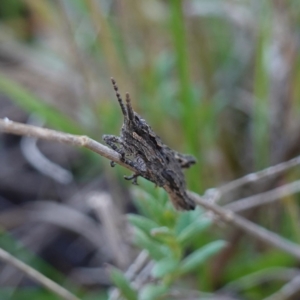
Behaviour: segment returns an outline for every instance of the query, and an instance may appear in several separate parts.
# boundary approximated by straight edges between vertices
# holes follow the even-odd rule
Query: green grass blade
[[[199,249],[188,256],[183,260],[181,265],[180,268],[180,272],[182,275],[193,271],[198,268],[209,259],[208,258],[214,255],[220,251],[220,250],[226,246],[226,242],[222,241],[218,240],[220,241],[215,241]]]

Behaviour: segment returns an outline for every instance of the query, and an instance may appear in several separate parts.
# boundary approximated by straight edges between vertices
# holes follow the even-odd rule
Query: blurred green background
[[[300,2],[296,0],[138,0],[97,0],[50,1],[42,0],[0,0],[0,91],[4,102],[0,102],[0,116],[23,122],[32,112],[44,120],[45,126],[71,133],[87,135],[101,142],[103,134],[119,134],[122,118],[110,80],[114,76],[121,93],[130,92],[134,108],[151,126],[166,144],[180,152],[193,154],[198,163],[186,172],[188,188],[201,194],[207,190],[247,174],[292,158],[300,153],[300,67],[299,52]],[[211,228],[210,234],[203,234],[187,251],[192,251],[212,240],[220,238],[228,241],[230,245],[198,272],[192,273],[193,287],[213,294],[232,282],[231,299],[261,299],[274,292],[289,279],[271,278],[270,273],[298,267],[298,263],[286,254],[267,247],[249,238],[238,230],[221,227]],[[78,151],[59,158],[58,162],[71,169],[76,181],[69,189],[75,192],[96,178],[102,179],[101,188],[119,199],[115,204],[122,215],[136,210],[127,191],[129,185],[120,178],[126,171],[119,167],[111,170],[106,160],[86,151]],[[298,194],[272,205],[254,209],[244,215],[251,220],[296,242],[300,242]],[[299,177],[299,170],[295,170],[257,185],[248,185],[227,196],[223,203],[268,190]],[[19,283],[5,284],[0,274],[1,291],[10,299],[57,299],[52,295],[27,286],[24,282],[16,289]],[[57,268],[71,281],[70,286],[79,286],[79,295],[86,299],[106,299],[107,283],[81,284],[69,278],[69,271]],[[21,196],[16,201],[14,192],[4,189],[2,196],[15,205],[46,196],[64,203],[65,193]],[[0,245],[4,247],[7,239],[14,244],[18,240],[2,221],[2,235]],[[141,184],[153,198],[157,191],[142,180]],[[4,138],[0,140],[0,156],[10,144]],[[20,115],[7,104],[7,99],[24,112]],[[94,266],[87,257],[80,266]],[[41,269],[45,274],[52,263],[44,257],[48,266]],[[126,201],[121,198],[125,189]],[[9,205],[2,205],[4,213]],[[36,253],[35,264],[39,265]],[[170,208],[174,216],[178,214]]]

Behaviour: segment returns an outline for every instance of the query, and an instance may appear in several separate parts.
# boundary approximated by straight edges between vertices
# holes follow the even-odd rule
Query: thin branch
[[[142,250],[136,258],[131,265],[130,265],[125,273],[125,275],[128,280],[132,280],[135,279],[141,270],[149,260],[149,255],[147,251],[146,250]]]
[[[296,277],[286,284],[277,292],[270,296],[264,299],[265,300],[280,300],[291,299],[296,296],[298,296],[297,298],[299,297],[300,289],[300,276],[298,276]]]
[[[121,156],[116,152],[112,150],[106,146],[86,136],[82,136],[69,134],[53,130],[25,124],[14,122],[6,118],[4,119],[0,119],[0,131],[7,133],[16,134],[16,135],[33,137],[50,141],[58,142],[74,146],[84,147],[110,160],[115,162],[124,167],[134,172],[138,171],[126,164],[121,160]]]
[[[299,269],[294,268],[276,267],[271,267],[269,268],[260,270],[255,272],[238,278],[228,283],[216,292],[219,294],[225,294],[230,292],[234,292],[235,294],[239,294],[243,291],[251,289],[267,283],[267,284],[271,284],[276,281],[286,282],[290,282],[295,278],[300,276]]]
[[[18,269],[22,271],[31,278],[42,285],[46,288],[62,298],[66,300],[81,300],[67,290],[48,278],[36,270],[19,260],[10,254],[6,251],[4,249],[0,248],[0,259],[3,261],[12,265]]]
[[[130,281],[134,281],[139,275],[145,266],[146,262],[147,264],[149,260],[149,255],[147,251],[146,250],[142,250],[125,272],[125,277]],[[109,291],[109,300],[115,300],[119,299],[120,295],[120,291],[115,287]]]
[[[138,290],[140,290],[143,285],[148,281],[151,275],[151,271],[153,268],[155,264],[153,260],[150,260],[141,270],[138,275],[133,282],[133,286]]]
[[[237,215],[231,211],[222,208],[212,203],[216,201],[220,195],[220,190],[216,188],[215,193],[208,193],[204,198],[192,192],[188,192],[189,196],[199,205],[213,212],[220,217],[220,219],[227,223],[235,226],[243,230],[250,235],[262,241],[280,249],[292,255],[300,260],[300,248],[298,245],[287,240],[274,233],[267,230]],[[66,143],[72,145],[85,147],[135,172],[136,170],[122,161],[119,154],[105,146],[85,136],[80,136],[68,134],[56,131],[23,124],[11,121],[7,119],[3,120],[0,119],[0,131],[14,134],[31,136],[48,140]],[[268,174],[281,171],[285,169],[289,166],[294,165],[297,160],[298,163],[299,157],[291,161],[269,168],[266,170],[259,172],[257,176],[261,178]],[[243,182],[243,178],[248,176],[242,178],[241,182]],[[274,170],[271,173],[270,170]]]
[[[297,244],[293,243],[286,239],[285,239],[278,235],[239,216],[230,210],[224,209],[217,205],[213,204],[213,199],[209,200],[201,197],[199,195],[192,192],[188,192],[188,195],[199,205],[210,211],[214,212],[220,219],[226,223],[233,225],[243,230],[250,235],[266,243],[284,251],[290,254],[300,260],[300,248]]]
[[[300,164],[300,156],[298,156],[290,160],[265,169],[257,172],[248,174],[236,180],[230,182],[218,188],[218,189],[221,194],[228,193],[228,192],[248,183],[257,181],[265,177],[272,176],[285,171]]]
[[[293,182],[279,187],[274,189],[267,192],[261,193],[260,194],[244,198],[241,199],[224,206],[223,207],[223,208],[228,209],[234,212],[238,212],[246,210],[252,208],[270,203],[279,200],[284,197],[300,192],[300,180],[298,180]]]

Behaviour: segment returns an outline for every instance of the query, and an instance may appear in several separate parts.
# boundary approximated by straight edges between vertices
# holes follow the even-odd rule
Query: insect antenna
[[[133,120],[134,118],[134,112],[131,105],[131,101],[129,93],[126,93],[126,106],[128,114],[128,116],[129,120]]]
[[[126,119],[127,116],[127,112],[124,104],[118,89],[118,87],[115,80],[113,79],[115,78],[111,78],[111,79],[113,86],[114,89],[116,93],[116,96],[118,100],[120,106],[123,114]]]

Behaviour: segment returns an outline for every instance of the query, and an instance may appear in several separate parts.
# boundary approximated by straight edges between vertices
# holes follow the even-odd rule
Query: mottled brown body
[[[103,140],[114,150],[121,154],[121,159],[138,171],[132,175],[124,178],[128,180],[132,180],[132,184],[137,184],[137,177],[141,176],[161,187],[165,189],[169,195],[172,202],[177,209],[186,210],[190,210],[195,208],[194,202],[187,196],[185,178],[182,169],[188,168],[196,162],[192,156],[179,153],[171,149],[163,143],[160,138],[156,135],[148,124],[138,114],[133,111],[128,92],[126,95],[126,105],[122,100],[117,87],[116,83],[113,78],[112,81],[124,118],[124,122],[121,131],[120,137],[109,135],[104,135]]]

